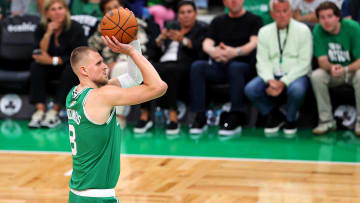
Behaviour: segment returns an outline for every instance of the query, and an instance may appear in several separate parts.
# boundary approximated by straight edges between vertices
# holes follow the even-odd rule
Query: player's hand
[[[32,55],[32,57],[37,63],[47,65],[51,65],[52,63],[52,58],[47,52],[43,52],[42,50],[41,54],[38,54]]]
[[[107,36],[102,36],[102,39],[103,41],[113,52],[118,53],[129,55],[132,51],[136,51],[135,48],[128,44],[124,44],[119,42],[113,35],[111,38],[111,39]]]

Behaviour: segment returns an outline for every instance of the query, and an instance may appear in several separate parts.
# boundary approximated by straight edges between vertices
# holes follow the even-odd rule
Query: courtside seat
[[[0,80],[1,88],[2,92],[10,92],[20,90],[23,92],[27,90],[28,82],[30,76],[29,67],[32,60],[32,53],[34,45],[34,32],[36,28],[40,21],[40,17],[33,15],[25,15],[21,16],[8,17],[2,20],[0,26]]]

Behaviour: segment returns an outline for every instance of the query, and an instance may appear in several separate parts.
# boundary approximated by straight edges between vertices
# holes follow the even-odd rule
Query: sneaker
[[[275,133],[279,131],[280,129],[284,124],[285,116],[278,110],[274,110],[267,116],[266,121],[266,125],[264,131],[266,134]]]
[[[194,121],[192,125],[191,126],[190,130],[190,134],[200,134],[207,130],[206,118],[204,113],[197,113]]]
[[[46,112],[44,120],[41,123],[41,127],[49,128],[53,128],[59,125],[60,123],[61,125],[61,121],[58,115],[58,112],[52,109]]]
[[[286,121],[284,127],[283,132],[284,130],[284,133],[288,135],[295,134],[297,131],[297,125],[296,121],[290,122]]]
[[[43,111],[37,110],[32,116],[31,120],[28,124],[28,127],[31,128],[39,128],[41,127],[41,123],[44,118],[45,113]]]
[[[153,125],[153,122],[150,120],[145,121],[143,120],[139,120],[136,125],[133,131],[135,132],[133,133],[144,133],[148,131]]]
[[[241,122],[241,114],[239,113],[234,112],[230,112],[226,118],[225,117],[224,122],[221,122],[220,128],[218,134],[221,135],[227,136],[231,136],[242,131]]]
[[[328,132],[330,132],[336,130],[337,126],[336,127],[336,122],[334,119],[333,121],[321,122],[320,122],[318,126],[312,130],[312,133],[318,135],[324,134]]]
[[[170,135],[174,135],[179,133],[180,131],[180,124],[173,121],[170,121],[167,125],[166,130],[166,134]]]
[[[355,128],[355,132],[356,136],[360,136],[360,120],[356,122]]]

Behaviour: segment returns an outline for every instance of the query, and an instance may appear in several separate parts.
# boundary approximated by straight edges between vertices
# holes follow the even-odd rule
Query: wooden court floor
[[[122,156],[121,173],[116,189],[116,194],[122,203],[267,203],[360,203],[360,165],[316,162],[275,162],[243,160],[218,160],[194,158],[170,158],[148,157]],[[68,183],[71,176],[64,176],[71,168],[71,155],[65,154],[46,154],[10,153],[2,152],[0,156],[0,203],[56,203],[67,202],[68,194]]]

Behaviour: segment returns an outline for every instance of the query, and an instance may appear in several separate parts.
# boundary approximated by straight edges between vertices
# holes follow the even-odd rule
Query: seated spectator
[[[206,108],[206,83],[209,81],[220,83],[228,83],[230,86],[229,90],[231,103],[231,107],[230,114],[220,122],[220,129],[218,133],[221,135],[233,135],[241,131],[241,127],[245,121],[245,107],[243,103],[244,89],[246,82],[251,76],[251,68],[250,64],[253,58],[252,57],[257,44],[257,34],[260,28],[263,24],[261,18],[244,9],[243,6],[244,0],[224,0],[223,3],[229,9],[229,13],[217,17],[211,22],[209,32],[202,45],[204,51],[210,56],[211,60],[203,60],[195,61],[191,66],[190,78],[191,86],[190,90],[191,94],[191,111],[196,112],[196,118],[190,130],[190,134],[201,134],[206,128],[206,118],[205,114]]]
[[[360,1],[358,0],[344,0],[343,4],[342,5],[341,11],[342,17],[352,19],[357,21],[360,22]]]
[[[158,4],[150,4],[148,8],[149,12],[150,15],[154,17],[155,22],[160,26],[160,29],[163,29],[164,27],[165,22],[174,20],[175,17],[175,13],[173,9],[172,8],[172,4],[163,2],[158,2]]]
[[[306,92],[309,85],[309,81],[307,75],[311,70],[312,46],[312,37],[311,32],[306,25],[291,18],[292,13],[290,0],[270,0],[271,10],[271,15],[275,22],[265,26],[260,29],[258,37],[257,54],[257,65],[256,65],[258,76],[248,83],[245,89],[245,93],[261,114],[267,117],[265,129],[265,133],[276,133],[285,122],[284,131],[287,134],[293,134],[297,132],[296,115],[303,103]],[[286,117],[278,110],[282,102],[282,97],[285,97],[287,102]]]
[[[206,24],[196,20],[197,13],[195,4],[191,1],[181,1],[178,5],[178,21],[170,24],[165,28],[162,31],[156,40],[157,46],[161,48],[163,55],[162,55],[159,63],[155,63],[154,65],[162,78],[168,85],[167,93],[159,100],[161,106],[165,108],[169,108],[169,122],[167,123],[166,132],[168,134],[178,134],[180,129],[177,110],[177,101],[180,95],[188,92],[189,71],[191,63],[201,57],[201,45],[207,26]],[[153,123],[149,118],[149,105],[142,105],[140,119],[133,131],[136,133],[143,133],[152,127]]]
[[[36,111],[33,115],[31,120],[29,123],[29,127],[35,128],[42,127],[47,127],[52,128],[61,123],[58,114],[61,106],[65,105],[66,94],[77,82],[76,76],[73,73],[69,61],[72,50],[76,47],[86,45],[86,43],[83,30],[81,25],[75,22],[70,20],[70,14],[65,0],[45,0],[44,5],[44,15],[41,16],[41,24],[37,26],[34,36],[35,40],[35,48],[41,51],[33,55],[34,61],[31,65],[30,69],[30,96],[31,102],[36,104]],[[46,88],[46,83],[53,79],[58,79],[60,82],[59,86],[54,90],[56,94],[54,100],[54,106],[46,112],[46,101],[47,97]]]
[[[43,0],[12,0],[11,3],[11,14],[12,16],[21,15],[27,14],[40,16],[41,12],[42,12],[41,10],[43,2]]]
[[[103,14],[101,11],[99,6],[100,0],[72,0],[71,9],[71,14],[74,15],[90,15],[96,17],[97,17],[100,21],[103,16]]]
[[[89,39],[88,42],[89,46],[98,50],[101,54],[103,56],[104,62],[110,69],[110,78],[118,77],[120,75],[127,72],[128,64],[128,57],[125,55],[112,52],[110,48],[106,46],[101,38],[101,33],[98,29]],[[139,41],[142,46],[141,49],[144,55],[146,56],[146,49],[145,45],[147,44],[149,40],[146,31],[147,27],[147,23],[142,20],[137,18],[138,23],[139,27],[138,36],[137,36]],[[100,0],[100,8],[103,13],[104,14],[113,9],[125,6],[124,1],[120,0]],[[126,116],[130,109],[130,106],[120,106],[116,108],[117,117],[121,128],[124,128],[126,124]]]
[[[344,84],[353,85],[355,92],[357,115],[357,122],[355,128],[356,134],[360,137],[360,49],[360,42],[359,38],[360,34],[360,27],[357,22],[349,19],[341,19],[341,11],[333,2],[324,2],[315,10],[320,23],[315,27],[313,32],[314,38],[314,54],[318,61],[319,68],[312,72],[311,81],[316,98],[319,115],[319,124],[313,131],[314,134],[322,134],[336,129],[336,124],[332,112],[332,108],[329,95],[329,88]]]

